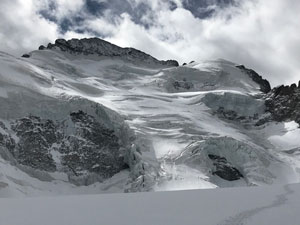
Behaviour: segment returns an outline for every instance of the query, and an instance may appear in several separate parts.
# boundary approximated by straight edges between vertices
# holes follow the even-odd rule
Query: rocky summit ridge
[[[152,56],[134,48],[123,48],[101,39],[97,38],[86,38],[82,39],[73,39],[69,40],[61,39],[57,39],[54,44],[50,43],[46,46],[40,46],[38,50],[50,49],[54,49],[58,48],[62,51],[67,52],[73,54],[94,55],[112,57],[121,57],[126,59],[130,61],[140,60],[146,63],[153,63],[161,65],[170,67],[175,66],[179,66],[178,62],[174,60],[159,60],[153,57]]]

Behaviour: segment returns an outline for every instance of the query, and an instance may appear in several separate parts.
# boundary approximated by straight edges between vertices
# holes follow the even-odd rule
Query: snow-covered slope
[[[137,50],[119,48],[102,41],[85,39],[66,42],[62,40],[32,52],[24,58],[16,58],[5,53],[0,53],[0,148],[1,152],[0,171],[0,196],[25,196],[93,193],[174,190],[295,183],[299,182],[300,172],[300,158],[297,154],[300,144],[295,138],[300,131],[296,123],[292,121],[274,122],[265,103],[269,89],[268,83],[253,71],[222,59],[179,66],[173,61],[160,61]]]
[[[21,225],[80,225],[84,224],[91,225],[103,224],[110,225],[142,225],[151,225],[155,224],[170,225],[258,225],[298,225],[300,218],[299,212],[300,202],[300,189],[299,184],[293,185],[247,188],[235,188],[225,189],[184,191],[153,193],[118,194],[110,195],[92,195],[45,198],[33,198],[1,199],[0,204],[0,224]]]

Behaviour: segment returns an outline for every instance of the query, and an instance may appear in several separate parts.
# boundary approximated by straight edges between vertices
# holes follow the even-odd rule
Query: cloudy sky
[[[196,60],[222,58],[251,67],[271,81],[272,85],[297,82],[300,78],[300,0],[294,0],[143,0],[0,0],[0,50],[17,55],[37,49],[39,45],[51,42],[58,38],[76,38],[97,36],[124,47],[134,47],[151,54],[160,59],[176,59],[181,63]]]

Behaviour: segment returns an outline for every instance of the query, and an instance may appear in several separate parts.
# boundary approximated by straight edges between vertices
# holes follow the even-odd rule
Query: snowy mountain
[[[0,52],[0,197],[65,195],[70,194],[90,194],[120,192],[178,190],[224,187],[255,186],[278,184],[298,183],[300,176],[300,143],[297,138],[300,134],[299,124],[300,120],[299,100],[300,96],[300,85],[282,86],[271,89],[269,82],[254,71],[243,66],[222,59],[185,64],[181,66],[175,60],[161,61],[134,48],[122,48],[99,39],[93,38],[80,40],[74,39],[67,41],[62,39],[17,58],[6,53]]]

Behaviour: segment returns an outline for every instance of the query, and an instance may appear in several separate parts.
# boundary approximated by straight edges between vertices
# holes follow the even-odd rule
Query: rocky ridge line
[[[153,57],[152,56],[141,51],[133,48],[123,48],[110,43],[104,40],[97,38],[86,38],[82,39],[73,39],[69,40],[61,39],[57,39],[54,44],[50,43],[46,47],[42,45],[38,50],[51,49],[49,50],[58,48],[62,51],[71,53],[72,54],[96,55],[100,56],[115,57],[122,57],[130,61],[133,61],[138,59],[144,62],[149,63],[153,63],[165,66],[175,67],[180,66],[178,62],[174,60],[166,60],[168,61],[159,60]]]
[[[255,82],[260,85],[260,89],[263,93],[267,93],[271,91],[271,86],[269,82],[265,79],[261,78],[263,77],[258,74],[258,73],[251,69],[246,68],[244,65],[238,65],[240,66],[235,66],[245,73]]]

